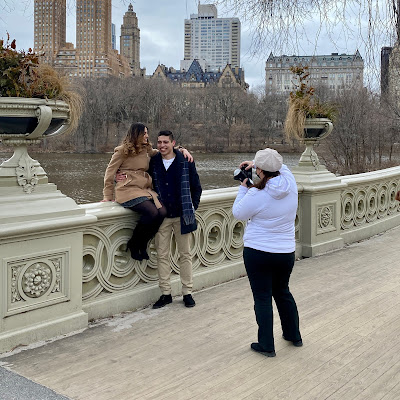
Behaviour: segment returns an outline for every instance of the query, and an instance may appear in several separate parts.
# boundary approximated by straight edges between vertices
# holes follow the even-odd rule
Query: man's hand
[[[247,164],[247,168],[246,166],[245,170],[248,170],[253,167],[254,164],[253,161],[244,161],[240,163],[239,168],[243,168],[241,167]]]

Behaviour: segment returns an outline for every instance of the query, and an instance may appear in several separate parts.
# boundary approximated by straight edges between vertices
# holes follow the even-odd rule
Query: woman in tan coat
[[[153,238],[166,215],[166,207],[159,201],[157,193],[152,190],[152,177],[147,173],[150,157],[157,154],[157,150],[153,149],[148,139],[148,131],[146,125],[139,123],[133,123],[130,128],[121,145],[115,148],[114,153],[107,167],[104,178],[103,201],[115,201],[121,204],[123,207],[128,208],[140,214],[140,218],[127,245],[133,259],[139,260],[148,259],[147,248],[148,241]],[[117,171],[124,176],[125,180],[117,182],[114,189],[115,178]]]

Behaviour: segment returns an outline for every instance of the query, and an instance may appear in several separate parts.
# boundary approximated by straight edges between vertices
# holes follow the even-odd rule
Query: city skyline
[[[76,0],[76,45],[70,42],[66,42],[66,0],[34,0],[34,12],[35,16],[34,33],[34,52],[43,53],[40,57],[43,62],[51,65],[69,77],[104,77],[112,75],[121,77],[130,75],[131,71],[128,60],[118,54],[117,50],[113,49],[113,26],[111,16],[111,10],[112,0]]]
[[[184,20],[190,18],[190,14],[197,14],[198,0],[179,0],[179,6],[164,2],[157,3],[157,7],[154,6],[154,2],[137,1],[132,3],[139,21],[139,28],[141,33],[140,66],[147,69],[147,74],[153,73],[159,63],[179,69],[180,62],[184,57]],[[34,48],[34,25],[33,0],[28,0],[22,4],[15,2],[10,3],[10,8],[3,11],[0,17],[0,38],[6,38],[7,32],[9,32],[11,39],[16,39],[18,49]],[[265,51],[252,56],[250,52],[252,33],[249,29],[249,21],[241,21],[242,26],[241,49],[241,66],[245,72],[245,81],[250,84],[251,91],[258,87],[265,87],[265,63],[271,51]],[[311,21],[306,27],[310,37],[299,44],[300,49],[297,53],[302,55],[327,54],[334,52],[353,54],[358,49],[364,58],[365,50],[361,41],[354,41],[344,44],[338,39],[334,45],[326,35],[320,33],[318,44],[313,43],[312,37],[317,37],[316,31],[318,27]],[[112,4],[112,21],[117,27],[117,48],[119,49],[120,28],[123,20],[123,16],[128,9],[129,1],[114,0]],[[67,0],[67,41],[76,44],[75,25],[76,18],[75,11],[75,2]],[[231,12],[218,8],[218,15],[225,18],[236,16]],[[390,43],[377,44],[377,47],[390,45]],[[380,57],[380,48],[376,56]]]

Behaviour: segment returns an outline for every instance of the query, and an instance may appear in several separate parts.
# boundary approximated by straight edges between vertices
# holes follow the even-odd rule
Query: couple
[[[153,149],[148,138],[148,128],[142,123],[133,123],[121,145],[116,148],[107,168],[104,179],[103,201],[116,201],[124,207],[139,213],[140,218],[127,245],[133,259],[140,261],[149,258],[147,251],[148,242],[155,236],[155,242],[157,253],[159,284],[162,294],[158,301],[154,304],[152,308],[160,308],[172,302],[170,278],[171,270],[169,259],[171,234],[174,232],[180,257],[180,274],[182,285],[183,300],[186,307],[195,307],[195,302],[191,294],[193,285],[192,266],[190,251],[190,232],[197,229],[195,217],[195,211],[199,204],[202,190],[193,159],[189,152],[181,147],[175,149],[175,141],[171,131],[159,131],[157,142],[157,150]]]

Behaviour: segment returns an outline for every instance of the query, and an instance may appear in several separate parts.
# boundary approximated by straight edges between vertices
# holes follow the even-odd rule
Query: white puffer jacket
[[[244,246],[258,250],[274,253],[290,253],[295,251],[295,228],[294,224],[298,202],[298,193],[296,181],[293,175],[285,164],[280,170],[280,175],[269,180],[265,188],[261,190],[254,188],[249,189],[241,185],[233,206],[233,214],[236,219],[243,220],[248,220],[244,236]]]

